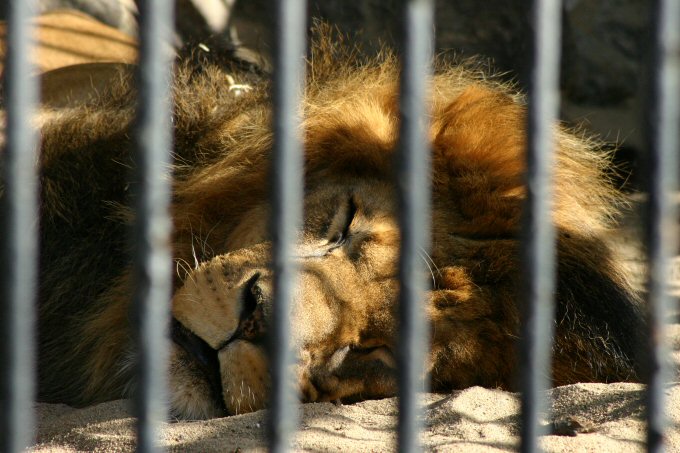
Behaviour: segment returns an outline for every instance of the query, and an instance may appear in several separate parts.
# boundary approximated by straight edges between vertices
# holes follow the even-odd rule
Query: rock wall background
[[[646,147],[643,129],[645,102],[648,89],[645,83],[650,43],[651,2],[644,0],[564,0],[561,78],[561,117],[571,124],[581,125],[607,141],[619,144],[617,155],[631,187],[639,186],[636,170]],[[506,73],[505,77],[526,87],[531,60],[529,43],[532,35],[530,2],[523,0],[455,0],[436,0],[435,46],[437,52],[452,52],[462,58],[473,57],[488,60],[496,71]],[[322,17],[348,33],[363,31],[358,37],[367,49],[376,50],[380,41],[396,46],[399,38],[400,13],[398,0],[366,0],[359,2],[348,0],[310,0],[308,9],[311,17]],[[269,25],[274,14],[267,0],[237,1],[234,17],[239,34],[248,45],[271,48],[273,26]]]

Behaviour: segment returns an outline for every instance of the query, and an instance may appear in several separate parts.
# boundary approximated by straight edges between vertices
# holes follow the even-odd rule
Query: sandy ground
[[[554,434],[541,437],[541,445],[548,452],[625,452],[644,451],[644,387],[639,384],[577,384],[553,389],[553,415],[543,423],[549,423]],[[421,437],[423,443],[430,451],[496,452],[516,450],[518,443],[519,402],[516,394],[495,390],[474,387],[448,395],[427,394],[424,398],[427,427]],[[396,416],[396,399],[386,399],[342,406],[325,403],[302,405],[301,422],[294,444],[297,451],[394,451]],[[129,401],[116,401],[82,409],[74,409],[61,405],[40,405],[38,411],[40,416],[39,443],[33,450],[40,452],[103,451],[109,452],[130,451],[134,448],[134,420],[128,411]],[[200,422],[178,422],[165,424],[160,437],[162,445],[171,451],[204,452],[260,451],[265,449],[265,410],[255,413]],[[668,451],[680,451],[680,385],[672,384],[667,389],[671,425],[668,431]]]

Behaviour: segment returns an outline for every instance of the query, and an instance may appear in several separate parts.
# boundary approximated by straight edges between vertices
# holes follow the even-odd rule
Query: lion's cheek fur
[[[183,286],[175,292],[172,302],[172,313],[175,318],[214,349],[217,349],[233,336],[238,327],[242,309],[241,303],[238,302],[241,297],[243,283],[249,277],[244,275],[237,281],[230,279],[233,269],[227,264],[214,260],[197,268],[185,281]]]

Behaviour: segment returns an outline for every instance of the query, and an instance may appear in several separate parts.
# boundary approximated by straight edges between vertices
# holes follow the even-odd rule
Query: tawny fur
[[[396,339],[396,264],[399,237],[394,218],[393,161],[398,138],[398,61],[388,52],[369,60],[327,34],[314,43],[302,105],[306,188],[306,227],[302,247],[312,248],[341,222],[348,203],[355,203],[358,214],[351,221],[354,238],[339,251],[325,243],[324,261],[302,260],[301,297],[296,306],[292,326],[300,360],[300,392],[307,401],[387,396],[395,390],[389,355]],[[516,371],[515,347],[519,329],[519,231],[524,192],[525,109],[523,96],[478,72],[446,62],[438,62],[428,92],[433,170],[432,250],[425,258],[432,271],[433,287],[424,306],[431,321],[431,353],[425,364],[434,390],[443,391],[474,385],[513,388]],[[40,398],[80,405],[124,396],[132,381],[130,362],[134,354],[130,321],[131,263],[126,231],[132,219],[129,208],[137,183],[129,178],[134,93],[126,79],[95,102],[60,112],[42,128],[42,243],[40,309]],[[256,269],[266,281],[269,165],[272,145],[270,85],[267,81],[205,62],[201,67],[179,63],[174,84],[173,251],[176,266],[174,316],[212,346],[218,344],[223,395],[228,413],[258,409],[266,403],[267,374],[261,348],[228,340],[234,320],[215,309],[221,302],[218,285],[239,287]],[[640,370],[634,354],[645,328],[640,303],[628,284],[625,270],[607,239],[622,200],[606,179],[610,160],[595,143],[556,126],[556,161],[552,216],[557,231],[558,269],[556,333],[553,373],[555,385],[587,381],[638,380]],[[207,381],[179,348],[173,347],[171,365],[172,406],[180,416],[203,417],[224,413],[210,402]],[[363,369],[343,368],[344,346],[356,348],[357,362],[375,380],[358,378]],[[236,97],[227,88],[227,73],[254,86],[247,94]],[[215,318],[215,330],[200,327]],[[374,349],[375,356],[360,355]]]

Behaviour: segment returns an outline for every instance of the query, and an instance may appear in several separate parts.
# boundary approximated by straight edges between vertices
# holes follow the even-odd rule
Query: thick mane
[[[216,209],[245,205],[248,197],[261,200],[266,186],[269,154],[272,142],[269,82],[261,80],[242,96],[236,98],[229,89],[228,76],[248,82],[251,76],[209,64],[197,67],[179,62],[174,82],[175,176],[178,180],[176,194],[188,222],[196,223],[207,202]],[[490,222],[479,222],[479,217],[496,216],[501,209],[510,222],[502,228],[516,230],[523,183],[525,135],[523,98],[507,87],[475,69],[467,69],[463,66],[438,64],[430,87],[431,136],[434,170],[434,185],[454,183],[465,200],[478,194],[486,198],[461,207],[476,225],[470,228],[481,228]],[[307,175],[313,179],[343,171],[389,177],[392,173],[392,153],[397,145],[399,124],[398,87],[399,66],[397,58],[387,50],[369,59],[329,30],[321,30],[312,43],[302,106],[303,121],[301,134],[305,140]],[[607,181],[605,169],[609,168],[609,158],[596,141],[572,135],[556,127],[556,149],[554,219],[559,228],[600,231],[609,228],[621,199]],[[127,139],[135,105],[129,77],[121,77],[120,82],[93,104],[62,112],[43,129],[44,159],[90,142],[120,135]],[[466,187],[466,180],[473,180],[475,186]]]

